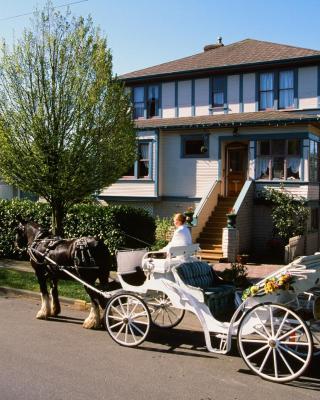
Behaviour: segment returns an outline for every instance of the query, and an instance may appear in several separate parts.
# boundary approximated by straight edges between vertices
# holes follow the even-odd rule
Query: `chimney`
[[[220,35],[217,39],[217,42],[215,44],[211,44],[204,46],[204,52],[218,48],[224,46],[224,44],[222,42],[222,38]]]

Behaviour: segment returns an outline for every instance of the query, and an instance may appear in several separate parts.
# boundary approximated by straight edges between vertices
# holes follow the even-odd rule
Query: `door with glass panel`
[[[247,177],[248,155],[248,148],[246,144],[238,143],[232,143],[226,147],[226,192],[227,196],[235,196],[239,194],[245,182]]]

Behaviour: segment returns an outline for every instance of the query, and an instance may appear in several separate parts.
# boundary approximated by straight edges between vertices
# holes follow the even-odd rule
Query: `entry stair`
[[[234,204],[236,200],[236,197],[219,197],[217,205],[210,216],[205,226],[198,237],[197,241],[200,245],[201,251],[199,254],[201,257],[201,259],[210,263],[217,263],[223,258],[222,243],[223,228],[227,226],[227,219],[226,214],[232,209]]]

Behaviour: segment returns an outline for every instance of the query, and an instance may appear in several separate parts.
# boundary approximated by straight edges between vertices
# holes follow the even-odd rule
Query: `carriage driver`
[[[176,228],[176,229],[170,242],[163,248],[159,251],[168,251],[171,247],[180,246],[187,246],[192,244],[192,239],[189,228],[185,225],[186,218],[184,214],[180,213],[176,213],[174,216],[173,221]]]

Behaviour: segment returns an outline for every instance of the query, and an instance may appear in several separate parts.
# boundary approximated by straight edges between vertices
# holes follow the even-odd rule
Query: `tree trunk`
[[[53,235],[63,237],[64,232],[63,225],[65,213],[64,207],[62,203],[58,201],[59,202],[54,202],[52,205],[52,221]]]

